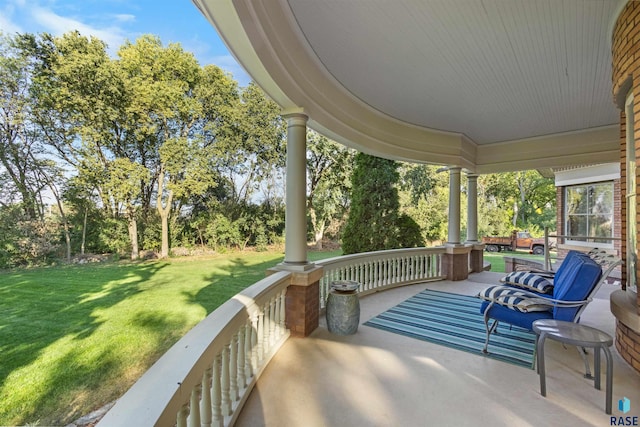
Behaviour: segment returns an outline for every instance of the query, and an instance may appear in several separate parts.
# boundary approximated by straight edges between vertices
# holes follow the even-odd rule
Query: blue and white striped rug
[[[486,335],[483,317],[480,312],[481,300],[475,297],[431,290],[427,289],[410,298],[364,323],[365,325],[479,355],[533,369],[534,365],[535,333],[522,328],[500,323],[497,329],[498,334],[492,334],[488,356],[482,353]]]

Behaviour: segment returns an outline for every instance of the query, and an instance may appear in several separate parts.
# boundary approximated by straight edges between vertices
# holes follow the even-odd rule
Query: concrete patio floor
[[[627,416],[640,416],[640,376],[612,349],[614,361],[613,411],[612,416],[605,414],[604,364],[602,370],[602,390],[595,390],[592,381],[584,378],[584,365],[576,349],[550,340],[546,342],[547,398],[540,396],[537,371],[360,325],[357,334],[339,337],[328,332],[323,318],[320,326],[309,338],[290,338],[271,361],[250,396],[236,424],[242,426],[426,426],[610,426],[612,417]],[[474,295],[489,284],[495,284],[503,274],[484,272],[471,275],[468,280],[456,282],[442,281],[409,286],[375,294],[361,298],[361,323],[426,288],[462,294]],[[585,311],[581,322],[615,335],[615,320],[609,309],[609,294],[619,286],[605,285]],[[618,410],[618,400],[624,397],[631,400],[631,411],[624,415]],[[593,366],[592,350],[588,357]]]

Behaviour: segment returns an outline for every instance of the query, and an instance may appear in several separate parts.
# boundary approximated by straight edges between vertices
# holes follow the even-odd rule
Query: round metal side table
[[[594,349],[595,381],[594,387],[600,391],[600,350],[603,350],[606,360],[606,385],[605,412],[611,415],[612,399],[613,373],[613,363],[611,353],[609,349],[613,344],[613,338],[606,333],[595,328],[577,323],[548,319],[538,320],[533,322],[533,329],[537,336],[537,361],[540,380],[540,391],[542,396],[546,396],[546,386],[544,352],[544,343],[547,338],[559,342],[580,347],[588,347]]]

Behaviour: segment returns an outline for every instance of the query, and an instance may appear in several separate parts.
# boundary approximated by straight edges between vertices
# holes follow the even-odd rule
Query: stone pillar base
[[[483,256],[485,245],[483,244],[473,243],[471,251],[469,255],[470,259],[470,264],[471,272],[478,273],[484,271],[484,263]]]
[[[443,257],[443,273],[446,277],[447,280],[458,281],[467,279],[469,274],[469,254],[471,251],[471,246],[458,245],[446,246],[446,251]]]
[[[323,267],[312,266],[304,271],[292,271],[292,279],[291,283],[287,289],[285,300],[285,323],[292,336],[297,337],[306,337],[318,327],[319,323],[319,312],[320,308],[319,291],[319,282],[323,274]],[[268,274],[278,271],[288,270],[285,264],[281,264],[276,267],[267,271]]]

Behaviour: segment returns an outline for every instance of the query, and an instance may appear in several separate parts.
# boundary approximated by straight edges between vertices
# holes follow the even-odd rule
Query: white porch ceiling
[[[421,162],[455,164],[480,172],[548,167],[618,160],[618,113],[611,95],[611,30],[624,0],[321,0],[193,0],[213,23],[237,59],[264,90],[286,109],[303,109],[310,117],[310,126],[354,148],[378,155]]]

